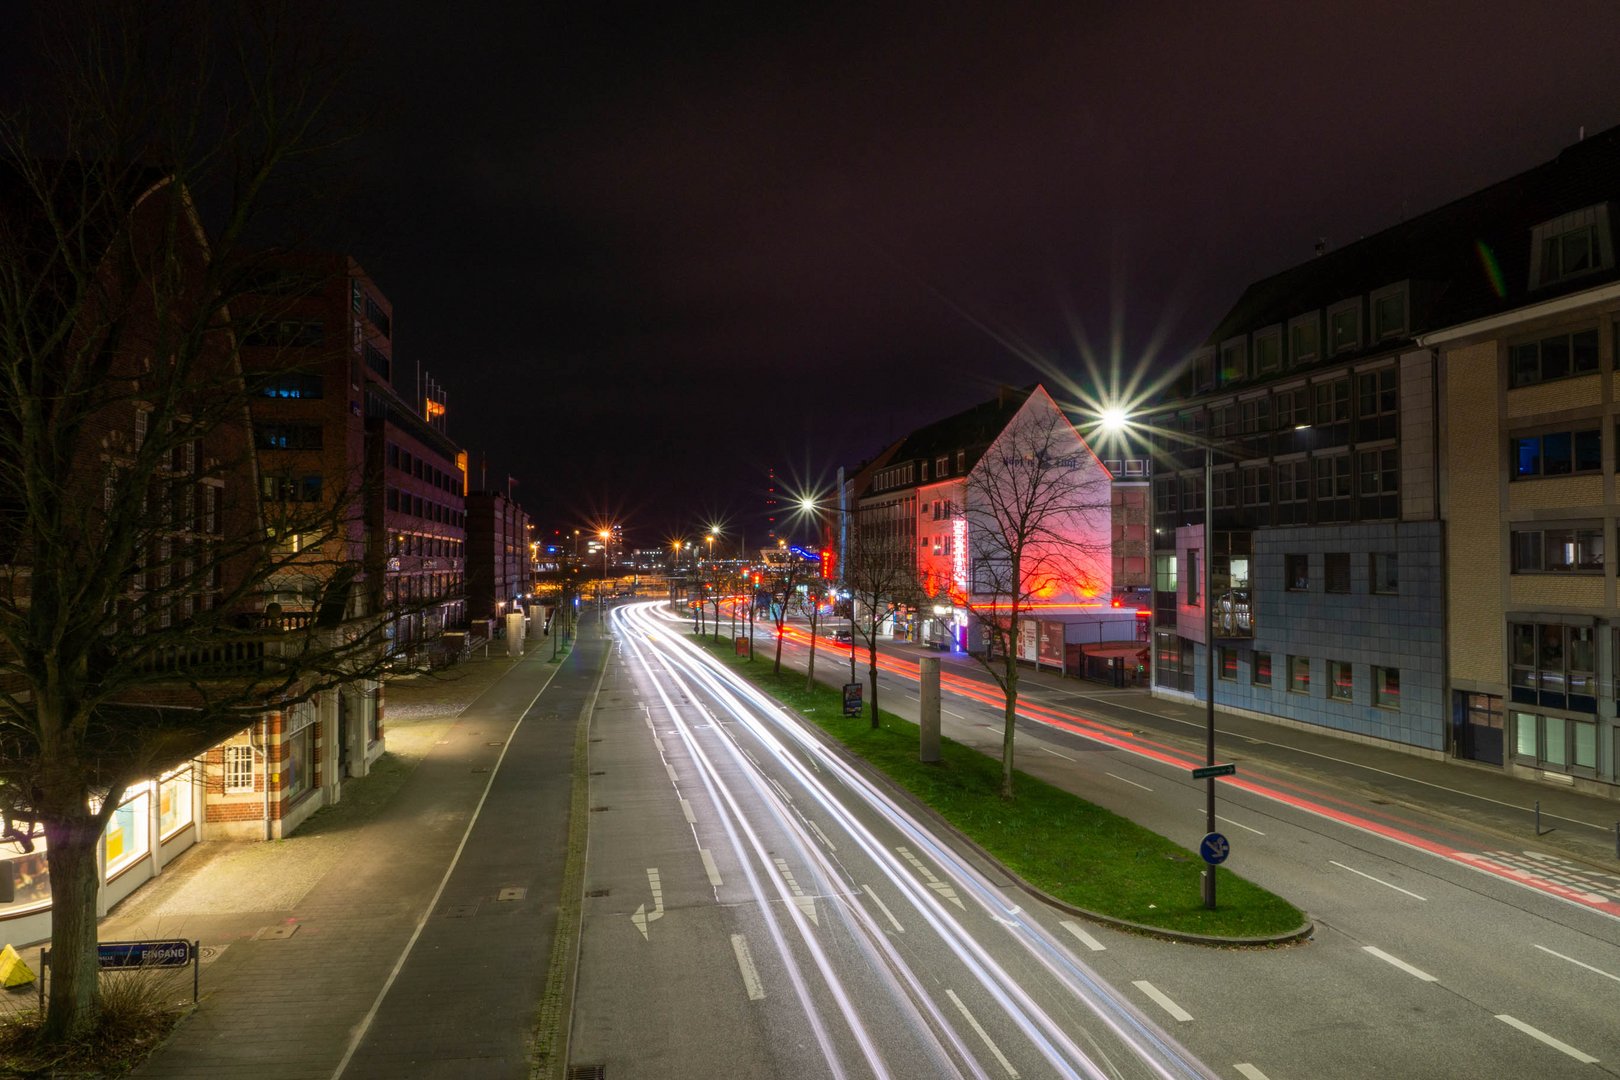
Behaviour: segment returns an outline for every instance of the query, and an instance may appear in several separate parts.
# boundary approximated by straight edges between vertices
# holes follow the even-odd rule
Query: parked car
[[[837,629],[832,635],[835,642],[840,643],[851,643],[853,639],[850,629]]]

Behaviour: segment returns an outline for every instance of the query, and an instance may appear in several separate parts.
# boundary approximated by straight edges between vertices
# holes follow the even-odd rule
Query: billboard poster
[[[1060,672],[1064,670],[1065,657],[1064,624],[1060,622],[1050,621],[1039,622],[1038,666],[1050,665]]]
[[[1038,623],[1033,620],[1022,620],[1019,626],[1017,653],[1017,659],[1032,662],[1038,662]]]

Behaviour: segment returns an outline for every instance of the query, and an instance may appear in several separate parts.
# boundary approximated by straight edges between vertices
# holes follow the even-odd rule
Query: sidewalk
[[[488,787],[504,749],[530,703],[577,662],[580,647],[563,664],[552,664],[549,638],[530,638],[523,658],[476,659],[452,669],[445,678],[413,677],[388,682],[385,716],[387,751],[369,776],[346,787],[341,803],[321,810],[287,840],[259,843],[216,841],[198,844],[101,921],[101,940],[183,937],[202,941],[201,1006],[134,1075],[157,1078],[331,1078],[432,903]],[[566,847],[566,820],[529,836],[534,859]],[[525,767],[525,784],[569,789],[572,781],[565,762],[558,776]],[[37,948],[25,958],[37,965]]]

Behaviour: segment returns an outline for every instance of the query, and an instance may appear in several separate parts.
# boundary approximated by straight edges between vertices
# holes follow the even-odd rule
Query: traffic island
[[[1015,772],[1014,799],[1000,798],[1001,761],[947,738],[940,738],[940,761],[926,764],[918,760],[919,727],[885,711],[874,729],[869,716],[845,718],[841,690],[819,684],[807,689],[803,673],[785,671],[779,676],[737,658],[729,640],[693,639],[730,667],[921,804],[1029,890],[1065,909],[1123,929],[1190,942],[1223,945],[1276,945],[1305,939],[1314,929],[1299,908],[1223,867],[1207,867],[1199,854],[1073,794],[1021,772]],[[1207,870],[1218,874],[1219,905],[1213,911],[1203,906],[1199,877]]]

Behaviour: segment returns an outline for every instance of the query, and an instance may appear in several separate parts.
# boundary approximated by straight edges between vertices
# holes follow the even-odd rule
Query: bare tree
[[[1002,797],[1012,798],[1015,725],[1019,691],[1018,640],[1021,624],[1039,607],[1081,602],[1106,593],[1110,571],[1110,481],[1107,473],[1045,390],[1037,390],[995,439],[963,482],[962,497],[970,566],[966,581],[928,582],[933,592],[947,591],[952,601],[969,612],[987,647],[971,650],[993,677],[1004,695]]]
[[[828,590],[827,583],[818,574],[807,581],[804,597],[801,606],[807,617],[810,642],[806,676],[806,691],[813,690],[815,683],[815,665],[819,632],[821,606],[825,601]]]
[[[99,1013],[96,949],[97,843],[130,784],[195,757],[265,714],[382,670],[389,619],[379,581],[366,578],[356,488],[340,479],[318,497],[271,490],[262,506],[247,406],[275,371],[242,371],[236,345],[254,332],[251,318],[233,314],[265,265],[253,252],[264,210],[285,229],[306,195],[315,156],[337,138],[322,119],[338,63],[314,44],[334,40],[332,28],[314,6],[217,6],[200,3],[63,6],[30,107],[0,120],[0,575],[0,799],[10,840],[29,846],[43,826],[52,896],[52,973],[44,1037],[62,1041],[91,1029]],[[436,598],[412,595],[396,603],[425,612]]]
[[[781,673],[781,661],[786,619],[794,596],[797,591],[804,564],[796,554],[789,552],[783,566],[777,571],[772,590],[772,614],[776,637],[776,641],[773,674],[779,677]]]
[[[889,523],[865,521],[858,524],[845,568],[845,582],[850,594],[852,635],[866,648],[871,727],[879,727],[878,696],[878,645],[882,628],[900,604],[913,604],[917,596],[917,581],[914,553]],[[852,640],[852,675],[856,641]]]

